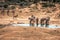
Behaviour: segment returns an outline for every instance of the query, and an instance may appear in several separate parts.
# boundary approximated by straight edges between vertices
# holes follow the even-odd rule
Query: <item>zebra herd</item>
[[[44,25],[47,27],[49,26],[50,17],[43,18],[39,19],[38,16],[36,19],[34,15],[33,15],[29,18],[29,22],[30,26],[35,26],[35,23],[37,27],[40,23],[41,25],[42,28]]]

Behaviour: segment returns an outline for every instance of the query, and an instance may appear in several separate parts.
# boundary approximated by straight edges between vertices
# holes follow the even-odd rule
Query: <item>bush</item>
[[[15,9],[15,6],[11,6],[11,9]]]
[[[8,5],[4,5],[4,8],[8,8]]]
[[[45,3],[41,5],[43,6],[41,7],[55,7],[55,5],[53,4],[49,4]]]

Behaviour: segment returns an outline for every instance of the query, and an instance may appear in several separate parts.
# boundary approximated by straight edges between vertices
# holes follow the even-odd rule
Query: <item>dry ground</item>
[[[9,27],[0,28],[0,40],[60,40],[60,29],[56,29],[44,28],[32,27],[26,27],[28,28],[24,27],[17,27],[7,26]]]
[[[13,20],[13,15],[11,14],[13,14],[11,9],[9,13],[11,15],[7,16],[7,10],[5,10],[4,15],[5,13],[4,17],[2,14],[1,16],[1,9],[0,12],[0,24],[3,24],[14,23],[12,22],[17,23],[17,22],[24,23],[29,23],[29,22],[28,18],[32,15],[34,15],[34,16],[39,18],[40,19],[44,17],[50,16],[48,17],[52,18],[50,20],[50,24],[53,24],[60,25],[60,17],[57,15],[60,15],[60,4],[55,4],[56,7],[51,7],[43,8],[41,4],[40,6],[39,2],[37,6],[34,4],[33,4],[29,7],[24,8],[20,8],[18,5],[14,5],[16,6],[15,12],[16,13],[14,14],[19,16],[17,17]],[[37,8],[36,9],[36,7],[37,7]],[[22,19],[24,20],[21,20]],[[26,19],[26,20],[25,21],[25,19]]]

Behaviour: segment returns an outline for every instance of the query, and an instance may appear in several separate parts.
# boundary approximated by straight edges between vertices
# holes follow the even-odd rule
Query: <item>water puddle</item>
[[[12,24],[12,26],[19,26],[26,27],[30,27],[30,25],[28,24]],[[53,25],[49,25],[48,28],[60,28],[60,26]],[[40,23],[38,26],[39,27],[41,27]],[[36,25],[36,23],[34,27],[38,27]]]

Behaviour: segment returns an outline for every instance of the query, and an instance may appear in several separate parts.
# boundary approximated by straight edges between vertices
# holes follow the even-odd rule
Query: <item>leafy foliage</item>
[[[8,5],[4,5],[4,8],[8,8]]]
[[[43,7],[55,7],[55,5],[53,4],[48,3],[50,4],[48,4],[46,3],[41,6]]]

